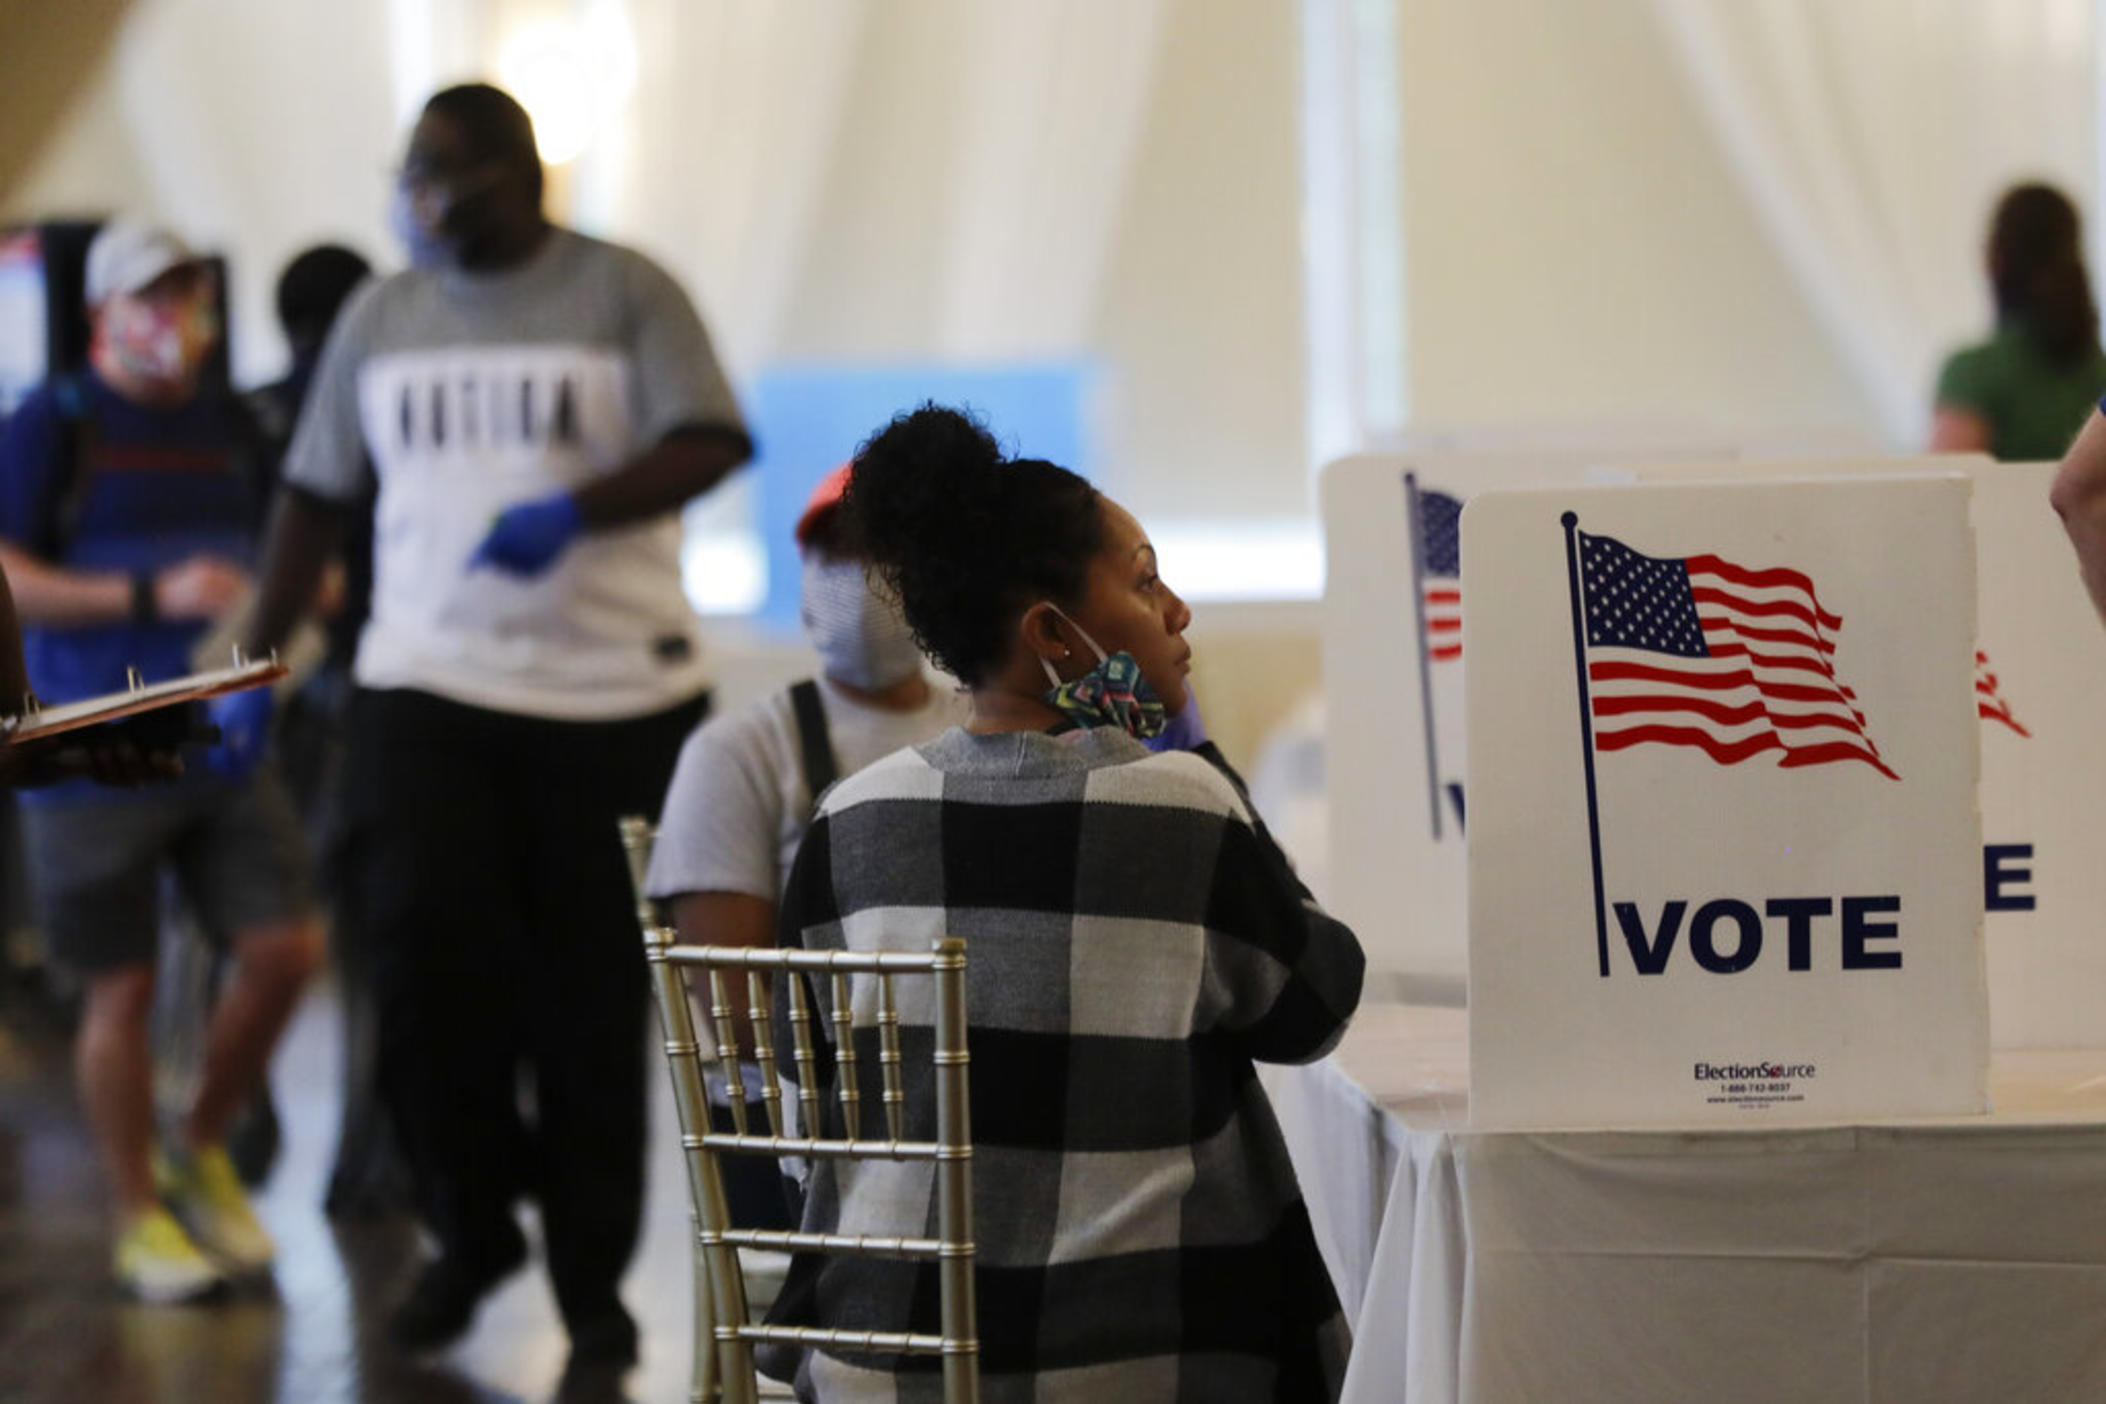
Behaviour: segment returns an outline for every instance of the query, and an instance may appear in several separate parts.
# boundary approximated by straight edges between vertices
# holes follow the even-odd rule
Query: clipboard
[[[34,704],[20,715],[0,717],[0,733],[10,745],[26,745],[90,727],[271,684],[289,671],[274,655],[267,660],[237,661],[234,666],[151,684],[136,680],[125,691],[48,707]]]

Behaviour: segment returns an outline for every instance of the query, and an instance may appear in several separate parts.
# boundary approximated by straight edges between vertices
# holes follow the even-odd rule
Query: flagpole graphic
[[[1442,837],[1441,782],[1433,705],[1431,670],[1431,649],[1424,586],[1426,567],[1420,497],[1415,473],[1408,470],[1403,475],[1411,551],[1412,591],[1416,625],[1416,645],[1421,698],[1422,729],[1432,834],[1436,841]]]
[[[1610,974],[1595,765],[1595,751],[1580,566],[1577,544],[1577,513],[1567,510],[1560,517],[1565,537],[1584,768],[1599,967],[1600,977],[1607,978]]]

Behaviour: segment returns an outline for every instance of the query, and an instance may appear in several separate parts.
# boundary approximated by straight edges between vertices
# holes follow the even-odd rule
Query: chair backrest
[[[940,1355],[948,1404],[977,1404],[978,1352],[974,1297],[965,943],[954,938],[937,941],[928,952],[819,952],[794,949],[682,945],[644,890],[654,832],[647,821],[631,818],[621,822],[678,1110],[696,1230],[698,1329],[695,1399],[708,1397],[713,1380],[725,1404],[746,1404],[757,1395],[752,1346],[764,1342],[875,1353]],[[731,1224],[717,1155],[726,1154],[933,1162],[938,1200],[938,1237],[882,1237],[736,1228]],[[854,1331],[751,1323],[737,1253],[741,1246],[775,1251],[867,1255],[936,1261],[940,1268],[941,1334]],[[899,1008],[893,982],[899,976],[933,979],[936,1140],[906,1141]],[[881,1104],[866,1130],[852,1030],[851,977],[874,981]],[[814,1010],[804,977],[829,981],[840,1136],[823,1138]],[[778,975],[784,988],[798,1092],[798,1123],[788,1126],[777,1074],[781,1061],[772,1020]],[[712,1130],[704,1065],[714,1065],[726,1079],[733,1132]],[[688,971],[704,976],[711,1018],[708,1043],[700,1037],[688,998]],[[764,1126],[751,1125],[742,1063],[749,1053],[759,1073]],[[733,980],[742,981],[754,1046],[743,1050],[735,1034]]]

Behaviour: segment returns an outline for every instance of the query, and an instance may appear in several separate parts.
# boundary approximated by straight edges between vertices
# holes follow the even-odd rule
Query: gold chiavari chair
[[[696,1332],[692,1400],[752,1404],[759,1392],[752,1347],[763,1342],[874,1353],[940,1355],[946,1404],[977,1404],[979,1379],[974,1287],[964,941],[945,938],[926,952],[863,953],[682,945],[643,890],[654,833],[648,821],[631,817],[621,822],[681,1125],[694,1225]],[[934,1162],[940,1235],[934,1239],[739,1229],[731,1226],[717,1156],[727,1154]],[[739,1248],[935,1260],[940,1270],[941,1333],[872,1332],[751,1322],[738,1256]],[[934,1059],[938,1135],[933,1143],[905,1141],[899,1008],[892,982],[897,976],[930,977],[935,983]],[[851,976],[875,979],[883,1134],[865,1134],[851,1019]],[[798,975],[829,980],[836,1049],[836,1084],[843,1136],[823,1139],[812,1004]],[[786,1128],[771,1015],[776,975],[784,976],[799,1101],[797,1135]],[[750,1126],[728,976],[743,975],[766,1127]],[[714,1062],[726,1076],[734,1132],[720,1133],[711,1128],[704,1067]],[[703,973],[709,993],[711,1040],[705,1048],[688,1001],[685,971]]]

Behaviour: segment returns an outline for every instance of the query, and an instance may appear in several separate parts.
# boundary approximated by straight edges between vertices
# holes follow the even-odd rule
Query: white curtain
[[[1898,445],[1920,442],[1927,428],[1932,381],[1942,352],[1987,330],[1990,313],[1981,255],[1986,218],[1999,191],[2019,179],[2051,179],[2096,216],[2096,56],[2092,0],[1652,0],[1655,15],[1752,206]]]
[[[945,259],[938,286],[937,350],[948,357],[983,358],[1078,354],[1087,346],[1107,259],[1150,95],[1167,7],[1163,0],[1072,0],[1056,5],[1010,0],[967,9],[958,72],[962,98],[948,188]]]

